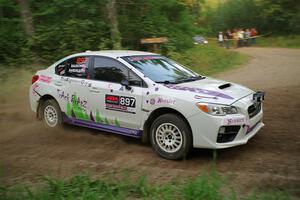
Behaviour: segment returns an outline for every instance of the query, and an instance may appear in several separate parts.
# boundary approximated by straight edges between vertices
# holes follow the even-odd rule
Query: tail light
[[[34,84],[39,78],[39,76],[38,75],[34,75],[32,78],[32,84]]]

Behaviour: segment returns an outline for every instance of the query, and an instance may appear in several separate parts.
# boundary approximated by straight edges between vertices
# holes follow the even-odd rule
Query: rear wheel
[[[43,121],[46,126],[51,128],[55,128],[61,126],[62,122],[62,114],[60,108],[58,104],[54,99],[49,99],[51,100],[46,100],[43,104],[42,110],[43,116]]]
[[[192,135],[189,127],[183,119],[177,115],[173,114],[164,114],[156,119],[153,123],[151,127],[150,134],[151,132],[150,140],[153,147],[156,152],[161,156],[165,158],[174,160],[179,159],[186,157],[190,150],[192,146]]]

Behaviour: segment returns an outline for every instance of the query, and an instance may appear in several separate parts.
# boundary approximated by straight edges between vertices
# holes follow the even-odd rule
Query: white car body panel
[[[178,84],[159,84],[154,82],[121,58],[122,56],[143,55],[157,55],[148,52],[128,51],[101,51],[97,52],[86,52],[72,55],[58,61],[45,70],[38,71],[39,79],[30,88],[29,96],[31,109],[36,113],[40,98],[46,95],[52,96],[58,103],[63,113],[67,113],[70,118],[77,114],[70,113],[70,104],[72,104],[72,95],[76,94],[76,98],[80,98],[79,103],[83,108],[86,116],[82,117],[92,119],[100,125],[93,124],[89,121],[68,119],[67,122],[79,125],[113,132],[128,135],[134,137],[141,137],[144,125],[151,113],[157,109],[162,108],[169,108],[175,110],[183,115],[190,125],[193,137],[193,146],[199,148],[225,148],[244,144],[260,130],[264,125],[262,122],[263,113],[262,108],[254,117],[250,118],[247,110],[253,103],[253,95],[255,92],[243,86],[236,84],[207,77],[201,80]],[[148,86],[147,88],[141,87],[134,87],[130,90],[128,90],[118,83],[112,83],[101,81],[60,76],[55,74],[55,67],[63,61],[78,56],[100,56],[109,57],[117,60],[125,65],[142,79]],[[234,106],[238,108],[238,114],[231,114],[224,116],[214,116],[203,112],[195,105],[199,102]],[[122,96],[135,98],[135,108],[127,108],[126,112],[118,112],[109,110],[106,104],[106,95],[122,97]],[[217,143],[218,132],[221,126],[231,126],[236,125],[241,127],[233,141],[222,143]],[[221,89],[218,87],[228,83],[228,87]],[[100,112],[102,116],[98,116]]]

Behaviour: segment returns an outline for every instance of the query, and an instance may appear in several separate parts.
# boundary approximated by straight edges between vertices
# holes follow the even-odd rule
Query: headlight
[[[223,116],[229,114],[234,114],[238,113],[237,108],[233,106],[228,106],[215,104],[199,103],[197,105],[199,109],[206,113],[217,116]]]

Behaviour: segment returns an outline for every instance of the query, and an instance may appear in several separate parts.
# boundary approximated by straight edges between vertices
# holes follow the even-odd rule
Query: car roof
[[[88,51],[80,53],[74,54],[71,56],[90,56],[90,55],[111,57],[112,58],[116,58],[126,56],[130,56],[147,55],[157,55],[157,54],[149,52],[138,51],[126,50],[105,50],[101,51]]]

